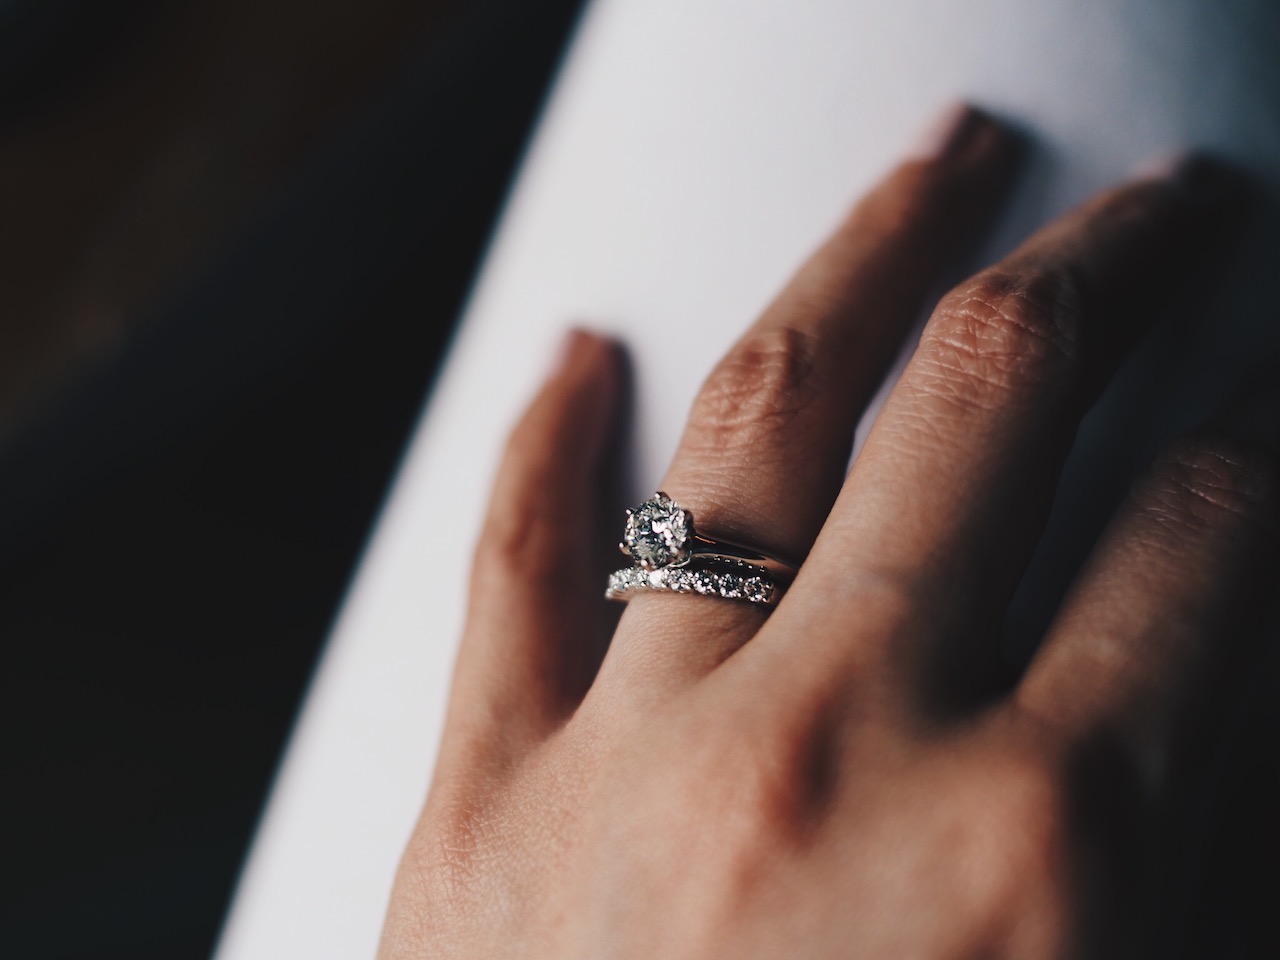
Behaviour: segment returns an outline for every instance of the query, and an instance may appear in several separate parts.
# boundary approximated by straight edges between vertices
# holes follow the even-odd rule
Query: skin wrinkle
[[[815,338],[805,331],[783,327],[754,332],[741,341],[706,381],[696,402],[687,435],[690,451],[704,451],[710,460],[729,450],[764,448],[787,447],[770,441],[791,431],[797,416],[812,404],[828,401],[827,380],[816,357]]]
[[[910,381],[930,399],[953,407],[947,421],[958,424],[974,421],[976,414],[986,414],[980,421],[1025,408],[1027,417],[1043,416],[1042,411],[1016,398],[1039,400],[1043,409],[1045,397],[1066,391],[1077,377],[1076,337],[1061,332],[1079,325],[1062,317],[1074,313],[1074,295],[1058,295],[1049,305],[1025,292],[1028,284],[991,273],[945,298],[935,319],[928,325],[913,363],[915,375]],[[928,413],[937,413],[930,403]],[[922,412],[917,421],[926,419]]]
[[[1064,383],[1078,364],[1079,299],[1060,278],[1062,270],[1030,278],[988,274],[947,298],[939,309],[939,318],[929,325],[927,336],[929,343],[948,348],[960,355],[962,368],[966,358],[979,366],[969,374],[981,377],[988,366],[1008,376],[1040,373],[1027,378],[1031,385]],[[1004,377],[982,378],[991,387],[1002,388],[1009,383]]]
[[[1239,442],[1214,438],[1185,441],[1158,465],[1160,481],[1172,485],[1173,489],[1162,488],[1158,482],[1150,490],[1157,504],[1173,512],[1167,519],[1185,526],[1193,518],[1201,525],[1216,520],[1215,511],[1223,511],[1247,522],[1263,522],[1275,513],[1271,507],[1277,481],[1275,465],[1267,462],[1264,455],[1246,450]],[[1203,515],[1205,507],[1212,508],[1207,516]]]
[[[974,414],[995,414],[1004,411],[1006,401],[1001,394],[1005,389],[999,385],[1011,379],[1007,369],[994,376],[991,372],[976,373],[973,364],[950,361],[943,350],[937,350],[928,355],[921,355],[913,362],[919,377],[912,380],[926,402],[919,404],[922,409],[914,416],[919,421],[934,419],[950,423],[963,422]],[[931,416],[940,412],[933,406],[939,402],[950,408],[947,416]],[[944,343],[949,347],[955,345],[939,340],[930,343]]]

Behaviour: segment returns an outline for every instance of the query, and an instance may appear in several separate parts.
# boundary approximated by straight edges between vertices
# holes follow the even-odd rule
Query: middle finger
[[[1061,467],[1081,416],[1137,334],[1171,291],[1182,270],[1216,233],[1231,181],[1224,170],[1202,159],[1188,158],[1165,174],[1132,183],[1095,199],[1036,234],[1007,259],[958,287],[943,300],[926,327],[917,351],[882,411],[794,590],[822,603],[791,603],[830,624],[848,624],[843,645],[857,662],[906,672],[924,696],[973,694],[992,679],[998,649],[990,642],[1046,518]]]

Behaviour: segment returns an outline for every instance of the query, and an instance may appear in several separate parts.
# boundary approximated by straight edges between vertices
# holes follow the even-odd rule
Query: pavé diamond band
[[[796,565],[749,546],[706,536],[696,530],[691,512],[683,508],[664,493],[659,493],[627,513],[626,529],[619,549],[634,561],[634,567],[618,571],[611,576],[606,597],[626,600],[634,592],[648,590],[666,590],[735,599],[770,605],[776,603],[796,572]]]
[[[783,591],[763,569],[744,563],[732,569],[724,570],[700,569],[696,566],[668,567],[649,570],[634,566],[617,571],[610,576],[606,598],[625,601],[637,592],[654,591],[667,591],[733,599],[769,606],[776,605]]]

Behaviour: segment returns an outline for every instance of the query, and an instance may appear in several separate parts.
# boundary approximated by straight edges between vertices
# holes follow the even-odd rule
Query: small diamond
[[[734,574],[725,574],[720,578],[719,591],[721,596],[730,599],[738,598],[742,596],[742,578]]]
[[[646,578],[648,585],[656,589],[660,589],[664,586],[665,576],[665,571],[661,569],[657,569],[647,573]]]
[[[689,543],[692,536],[691,516],[663,493],[659,493],[635,509],[628,516],[623,542],[626,552],[645,569],[659,568],[687,560],[690,554]]]
[[[690,578],[693,588],[697,593],[705,595],[715,595],[718,591],[717,577],[705,571],[699,571],[691,574]]]
[[[743,596],[750,601],[760,603],[768,600],[771,593],[771,587],[767,582],[758,577],[749,577],[742,583],[742,590]]]
[[[684,593],[690,592],[693,589],[688,572],[682,569],[670,569],[666,571],[666,582],[669,588],[675,592]]]

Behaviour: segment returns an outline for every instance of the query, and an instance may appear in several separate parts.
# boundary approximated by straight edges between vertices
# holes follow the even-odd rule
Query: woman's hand
[[[1173,446],[1136,486],[1079,578],[1028,671],[1012,689],[999,688],[998,625],[1043,525],[1077,422],[1130,343],[1212,239],[1227,192],[1212,165],[1193,161],[1101,196],[1038,233],[1004,261],[963,283],[942,300],[847,478],[853,428],[939,271],[977,233],[1010,176],[1016,149],[995,122],[962,110],[929,152],[900,166],[864,200],[711,374],[697,399],[674,462],[660,485],[715,534],[805,560],[794,585],[773,612],[750,604],[666,592],[636,596],[612,632],[595,551],[618,538],[601,481],[622,388],[616,348],[580,333],[512,437],[475,564],[470,611],[434,785],[397,877],[381,957],[554,958],[1135,957],[1146,942],[1180,862],[1179,827],[1238,667],[1264,575],[1276,570],[1277,407],[1255,399]]]

